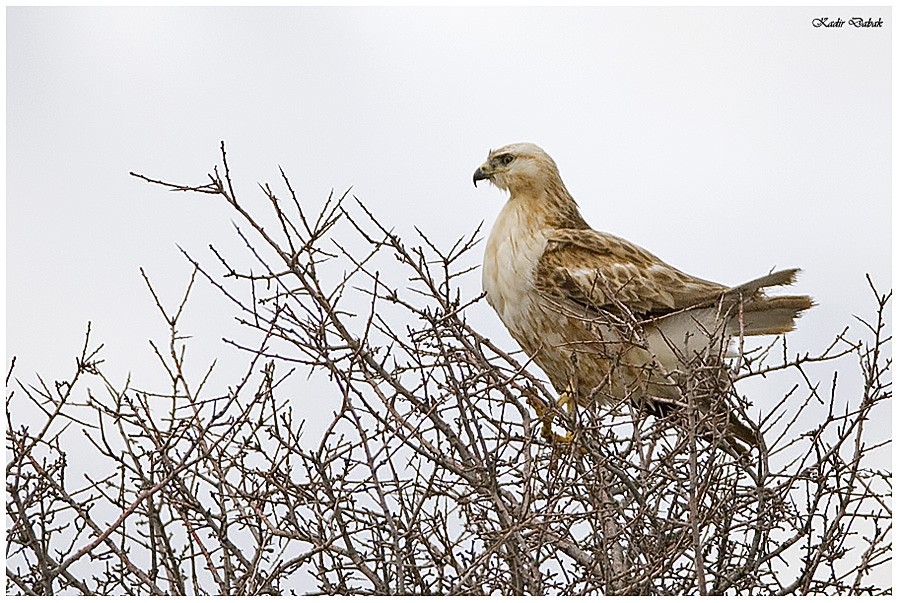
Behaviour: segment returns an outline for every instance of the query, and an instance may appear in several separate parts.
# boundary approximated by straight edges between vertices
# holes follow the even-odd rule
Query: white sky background
[[[552,155],[591,226],[626,237],[693,275],[733,285],[779,268],[803,267],[796,293],[810,293],[818,303],[790,338],[793,351],[819,351],[856,314],[870,316],[874,306],[864,276],[868,271],[881,289],[890,288],[890,170],[891,166],[890,9],[645,8],[514,9],[477,7],[462,9],[289,8],[7,9],[7,359],[17,355],[17,376],[27,382],[37,371],[49,379],[69,377],[88,321],[93,321],[96,342],[104,342],[108,374],[123,381],[129,370],[144,386],[161,376],[146,340],[167,333],[137,269],[144,266],[168,304],[177,303],[191,271],[175,244],[208,261],[207,245],[239,251],[228,208],[211,197],[171,193],[129,177],[128,171],[198,185],[218,159],[218,141],[225,140],[240,196],[259,197],[256,181],[276,183],[282,165],[301,198],[315,207],[333,190],[350,188],[379,217],[409,237],[417,226],[443,244],[468,234],[483,220],[489,229],[505,197],[494,188],[472,188],[471,175],[490,149],[518,141],[536,142]],[[181,326],[190,335],[197,374],[225,350],[219,338],[233,324],[231,308],[220,295],[201,282]],[[468,315],[476,327],[510,350],[516,347],[485,302]],[[813,17],[883,17],[882,29],[812,28]]]

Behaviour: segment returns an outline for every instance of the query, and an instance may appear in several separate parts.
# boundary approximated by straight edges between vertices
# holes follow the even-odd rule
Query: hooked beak
[[[473,179],[473,183],[476,188],[479,180],[489,179],[489,175],[480,167],[474,172]]]

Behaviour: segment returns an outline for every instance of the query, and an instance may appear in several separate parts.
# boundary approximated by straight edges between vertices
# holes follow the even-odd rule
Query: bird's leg
[[[557,402],[557,406],[565,412],[571,422],[575,421],[577,408],[577,398],[579,389],[577,383],[578,357],[576,352],[573,352],[570,357],[572,368],[565,390],[561,394]],[[566,436],[554,436],[554,441],[561,443],[569,443],[574,439],[574,435],[571,430],[566,428]]]
[[[561,436],[553,432],[552,427],[553,420],[557,414],[559,407],[569,415],[573,417],[575,412],[576,404],[575,393],[571,390],[564,390],[558,399],[554,408],[550,408],[545,404],[536,396],[528,396],[528,400],[541,422],[541,436],[548,441],[555,444],[569,444],[573,439],[573,432],[567,431],[565,436]]]
[[[557,402],[557,406],[565,412],[572,421],[575,418],[577,405],[576,394],[573,389],[566,389],[560,396]],[[566,436],[560,436],[552,433],[553,442],[566,444],[572,442],[574,436],[572,431],[566,429]],[[546,424],[543,425],[546,429]]]
[[[553,435],[552,429],[551,429],[554,412],[550,409],[543,402],[537,395],[527,396],[528,402],[534,409],[538,419],[542,422],[541,431],[541,436],[545,439],[551,439]]]

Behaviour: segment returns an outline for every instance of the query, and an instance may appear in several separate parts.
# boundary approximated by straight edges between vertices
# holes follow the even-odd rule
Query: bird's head
[[[557,166],[551,157],[537,145],[530,143],[514,143],[489,152],[487,160],[474,172],[473,181],[476,187],[479,180],[487,180],[501,189],[513,194],[531,189],[545,189],[551,180],[559,180]]]

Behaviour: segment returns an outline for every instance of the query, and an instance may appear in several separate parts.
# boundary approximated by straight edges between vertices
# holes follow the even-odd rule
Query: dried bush
[[[171,336],[154,349],[169,378],[163,388],[115,387],[104,375],[100,348],[88,336],[69,380],[26,384],[7,376],[7,592],[11,594],[266,594],[309,593],[430,594],[890,594],[891,500],[890,441],[871,438],[868,422],[889,417],[891,358],[886,320],[891,295],[874,292],[875,312],[858,340],[843,330],[821,354],[788,355],[785,339],[741,354],[735,381],[785,375],[790,384],[758,427],[768,445],[737,459],[700,436],[703,418],[685,396],[682,411],[661,421],[624,404],[556,416],[556,429],[573,433],[570,445],[545,440],[531,407],[555,408],[555,397],[521,356],[499,349],[466,321],[466,309],[483,302],[464,281],[475,266],[476,233],[443,250],[418,231],[415,243],[405,242],[350,196],[332,197],[314,214],[300,203],[283,171],[284,200],[268,184],[261,188],[273,211],[271,222],[236,198],[223,145],[220,165],[202,186],[182,186],[137,176],[179,191],[217,196],[239,213],[246,258],[226,258],[212,246],[215,268],[188,257],[195,269],[184,299],[170,311],[146,279]],[[224,392],[207,393],[210,368],[199,381],[186,376],[186,342],[179,320],[197,276],[214,285],[233,303],[245,337],[230,344],[246,351],[247,367]],[[853,355],[859,362],[861,389],[849,401],[837,395],[836,382],[819,384],[811,374],[816,366],[846,366]],[[748,402],[732,387],[722,394],[748,420]],[[305,385],[309,373],[328,377],[329,394]],[[303,417],[332,416],[323,429],[304,429]],[[88,471],[72,475],[74,456],[90,459]]]

